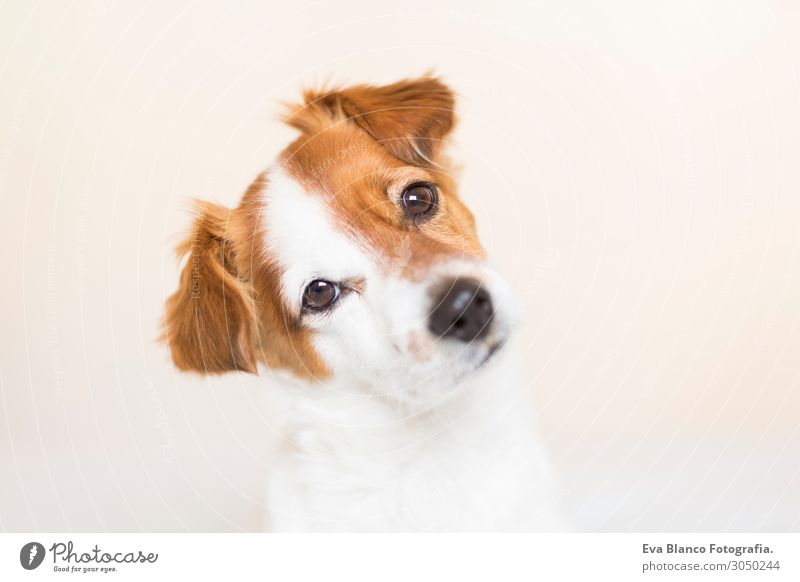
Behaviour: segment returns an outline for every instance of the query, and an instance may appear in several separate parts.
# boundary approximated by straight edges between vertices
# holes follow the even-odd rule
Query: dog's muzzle
[[[480,339],[488,334],[494,317],[494,310],[489,292],[476,280],[467,278],[459,278],[450,282],[434,300],[433,308],[429,316],[428,328],[436,337],[451,338],[467,343]]]

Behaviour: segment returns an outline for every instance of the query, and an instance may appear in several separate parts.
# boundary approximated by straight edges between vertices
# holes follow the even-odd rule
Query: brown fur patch
[[[358,85],[333,91],[304,91],[304,106],[297,107],[287,119],[288,123],[306,133],[315,133],[325,118],[349,119],[358,126],[395,157],[409,164],[420,166],[432,165],[434,159],[441,148],[442,141],[455,125],[454,96],[451,90],[437,78],[429,77],[403,80],[386,86]]]
[[[236,370],[255,372],[255,362],[252,347],[254,329],[252,311],[252,294],[247,283],[237,277],[235,251],[226,235],[230,213],[221,206],[199,202],[192,233],[178,248],[179,255],[188,255],[188,261],[181,274],[179,288],[167,301],[165,335],[170,347],[174,363],[179,369],[215,373]]]
[[[174,363],[178,368],[206,373],[219,373],[236,370],[256,373],[256,361],[261,361],[271,367],[289,369],[301,377],[324,378],[329,373],[312,345],[309,331],[298,326],[297,321],[288,314],[281,302],[278,286],[280,274],[277,262],[263,256],[263,231],[260,221],[266,177],[262,174],[250,186],[237,209],[231,211],[217,205],[200,202],[191,236],[179,246],[178,254],[190,256],[181,276],[179,288],[167,301],[165,325],[165,338],[169,345]]]
[[[337,217],[343,229],[366,243],[368,249],[381,255],[382,263],[411,276],[420,276],[435,259],[457,256],[484,256],[478,240],[473,216],[457,195],[455,180],[441,151],[441,145],[455,123],[452,92],[437,79],[421,78],[378,87],[364,85],[325,93],[305,92],[306,104],[295,109],[288,121],[305,133],[283,152],[282,161],[287,170],[309,192],[320,196]],[[417,227],[406,220],[397,201],[403,188],[414,181],[428,181],[437,185],[439,193],[439,208],[431,220]]]

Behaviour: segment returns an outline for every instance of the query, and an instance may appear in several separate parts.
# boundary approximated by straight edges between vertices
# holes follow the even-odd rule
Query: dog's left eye
[[[430,218],[434,213],[437,207],[438,199],[436,188],[431,184],[424,182],[419,182],[406,187],[402,194],[401,199],[404,211],[409,219],[416,224],[418,224]]]
[[[338,299],[339,293],[339,287],[334,283],[322,279],[318,279],[311,282],[306,288],[303,294],[303,308],[312,311],[318,311],[326,308],[332,305]]]

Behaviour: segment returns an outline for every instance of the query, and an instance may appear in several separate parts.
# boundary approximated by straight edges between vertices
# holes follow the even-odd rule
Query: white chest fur
[[[440,405],[415,415],[365,391],[363,387],[311,385],[291,387],[295,405],[286,419],[286,439],[268,487],[266,530],[279,531],[466,531],[501,530],[548,531],[563,529],[548,465],[535,430],[528,392],[508,365],[506,355],[449,394],[443,394]]]

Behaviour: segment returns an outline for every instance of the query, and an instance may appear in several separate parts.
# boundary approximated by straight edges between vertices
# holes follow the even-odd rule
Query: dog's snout
[[[494,310],[489,292],[476,280],[461,278],[453,281],[434,301],[433,308],[429,317],[429,330],[438,337],[450,337],[465,342],[470,342],[485,336],[489,331],[494,314]]]

